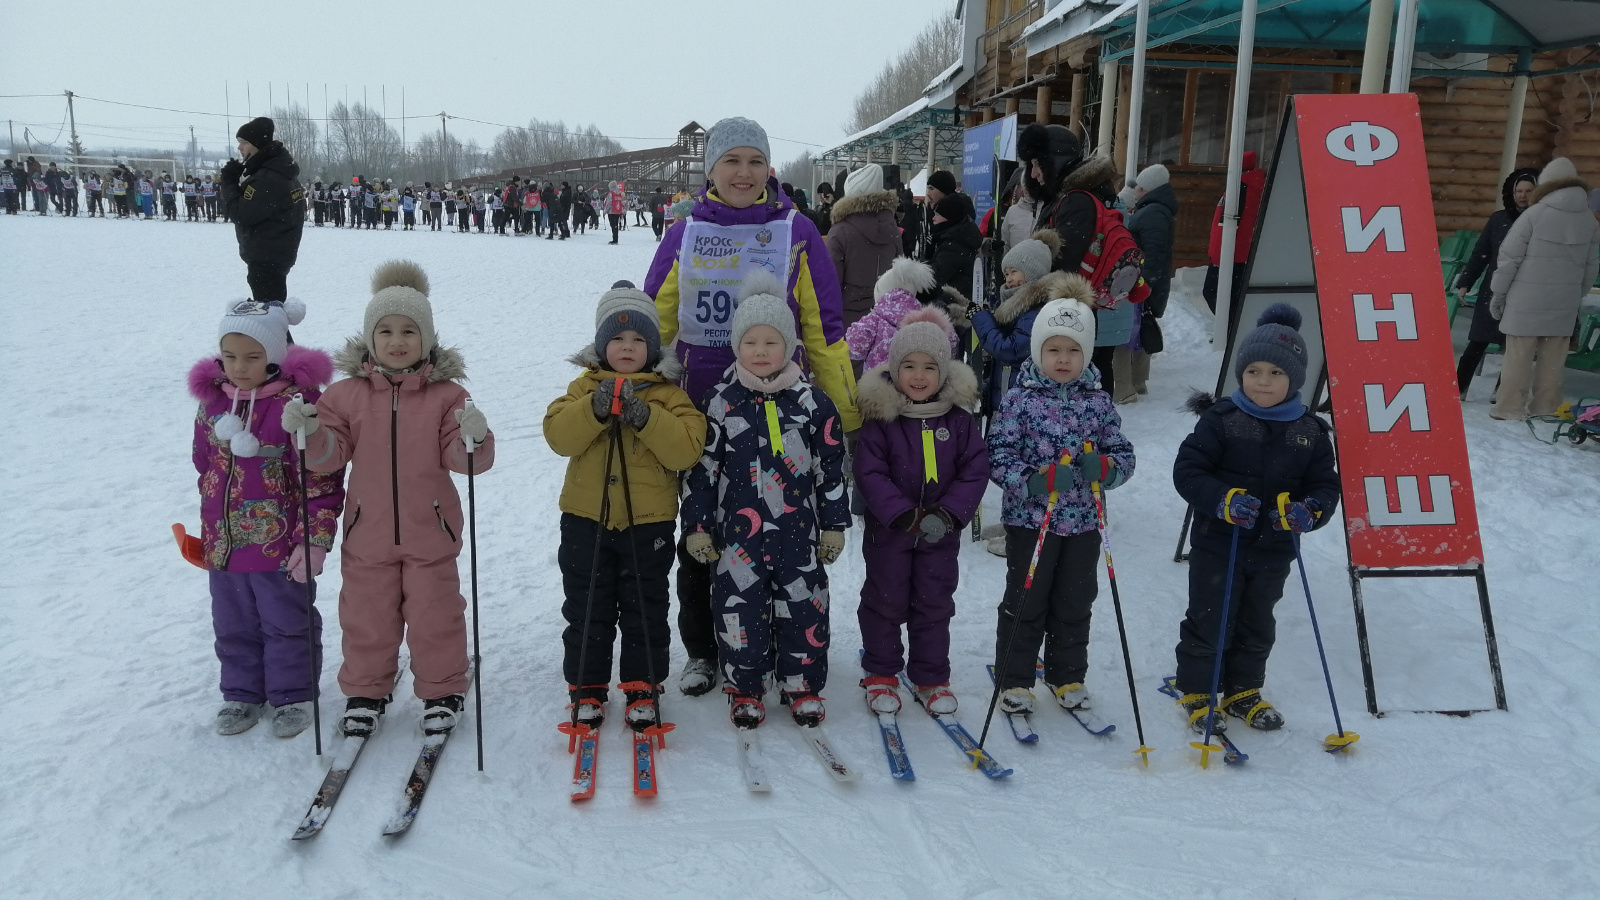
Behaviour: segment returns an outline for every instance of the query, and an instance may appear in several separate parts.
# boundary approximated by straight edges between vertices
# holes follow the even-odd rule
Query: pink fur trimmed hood
[[[333,374],[333,359],[323,351],[299,345],[291,345],[288,349],[278,375],[272,378],[269,384],[286,384],[291,387],[320,390],[331,381]],[[219,357],[213,355],[197,362],[190,369],[187,380],[190,394],[204,405],[220,399],[231,399],[232,386],[223,373]]]

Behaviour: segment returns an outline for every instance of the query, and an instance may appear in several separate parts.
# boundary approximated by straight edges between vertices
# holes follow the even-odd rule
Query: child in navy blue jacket
[[[1305,406],[1299,395],[1306,377],[1306,347],[1298,330],[1302,316],[1291,306],[1275,304],[1267,309],[1236,352],[1235,373],[1241,387],[1225,400],[1198,394],[1189,404],[1201,417],[1193,432],[1181,445],[1174,467],[1174,486],[1195,511],[1191,535],[1189,603],[1176,650],[1179,703],[1188,711],[1191,728],[1204,734],[1209,716],[1213,733],[1225,730],[1225,717],[1211,710],[1211,680],[1216,658],[1223,595],[1231,561],[1234,567],[1221,671],[1222,710],[1259,730],[1282,728],[1283,716],[1261,697],[1267,660],[1275,640],[1274,604],[1280,599],[1294,556],[1294,535],[1311,531],[1331,521],[1341,493],[1328,427]],[[1238,538],[1236,553],[1230,553],[1235,531]]]

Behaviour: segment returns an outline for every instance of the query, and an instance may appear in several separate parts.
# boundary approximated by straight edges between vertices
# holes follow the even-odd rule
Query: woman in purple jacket
[[[896,675],[903,669],[917,689],[917,700],[933,713],[955,713],[958,701],[950,690],[949,629],[958,577],[959,533],[976,513],[990,473],[988,452],[979,423],[969,411],[979,396],[976,377],[966,364],[951,359],[950,341],[955,331],[946,314],[931,306],[908,315],[890,343],[888,363],[865,372],[858,391],[863,421],[856,444],[855,480],[866,506],[863,552],[867,571],[857,615],[863,637],[866,699],[874,713],[895,713],[900,709]],[[900,635],[905,625],[911,642],[909,664]]]
[[[839,282],[823,240],[810,219],[800,214],[772,175],[767,135],[758,123],[734,116],[718,122],[707,131],[704,164],[707,182],[695,197],[691,215],[676,220],[658,248],[643,287],[656,303],[663,346],[672,346],[685,371],[679,384],[699,406],[736,360],[729,338],[736,301],[749,274],[763,271],[782,283],[800,345],[793,358],[837,408],[844,431],[853,433],[859,426],[855,381],[846,342]],[[680,544],[677,590],[679,601],[678,633],[689,658],[680,677],[679,688],[692,697],[706,693],[717,684],[717,625],[711,617],[711,570],[688,555]]]

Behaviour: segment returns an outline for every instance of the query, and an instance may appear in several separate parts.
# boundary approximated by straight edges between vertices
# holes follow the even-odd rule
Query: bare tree
[[[358,103],[348,105],[339,101],[329,112],[326,165],[335,171],[374,178],[392,177],[404,162],[403,146],[398,131],[388,125],[381,112]]]
[[[497,135],[488,152],[488,164],[491,169],[502,169],[541,165],[569,160],[607,156],[626,152],[621,144],[605,135],[593,124],[570,128],[562,121],[549,122],[531,118],[527,127],[506,129]]]
[[[778,170],[778,178],[781,183],[787,183],[805,188],[809,193],[811,184],[813,164],[813,157],[810,151],[803,151],[799,156],[781,165]]]
[[[302,105],[291,102],[288,107],[273,107],[269,114],[274,122],[274,138],[286,146],[301,168],[302,175],[308,181],[323,174],[319,171],[324,165],[324,155],[319,126],[310,117],[308,112]]]
[[[842,127],[847,135],[867,129],[921,98],[928,84],[960,56],[962,32],[961,21],[953,7],[936,15],[913,40],[910,47],[886,64],[864,91],[855,99],[852,114]]]

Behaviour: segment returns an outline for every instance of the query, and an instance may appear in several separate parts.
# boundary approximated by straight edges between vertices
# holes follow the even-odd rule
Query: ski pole
[[[1215,660],[1208,704],[1207,722],[1202,743],[1191,742],[1191,746],[1201,751],[1201,768],[1208,768],[1209,753],[1223,748],[1212,745],[1211,739],[1217,712],[1217,698],[1223,659],[1235,566],[1241,526],[1233,524],[1225,586],[1215,651]],[[1236,492],[1243,493],[1243,489],[1235,488],[1230,490],[1229,497]]]
[[[1058,463],[1052,463],[1045,474],[1048,493],[1047,505],[1023,585],[1013,611],[1013,619],[1002,658],[996,660],[994,686],[977,748],[969,753],[973,758],[974,769],[986,756],[983,749],[1000,693],[1004,664],[1011,655],[1020,622],[1022,608],[1032,584],[1058,496],[1056,482],[1058,466],[1070,462],[1070,451],[1063,451]]]
[[[468,495],[468,522],[471,547],[469,556],[472,603],[473,638],[473,688],[475,708],[475,731],[478,772],[484,771],[484,757],[482,715],[480,640],[475,518],[475,458],[476,442],[464,433],[462,437],[466,452]],[[476,408],[469,396],[464,403],[466,409]]]
[[[583,626],[580,630],[580,645],[578,675],[581,681],[585,669],[589,628],[595,595],[601,551],[601,539],[609,517],[610,505],[609,482],[614,452],[618,442],[608,439],[607,449],[601,481],[601,502],[584,612]],[[577,737],[588,729],[578,724],[579,703],[575,701],[572,706],[572,721],[567,729],[572,746],[568,750],[575,748]],[[614,381],[610,410],[611,421],[614,425],[621,413],[620,378]]]
[[[1347,752],[1350,746],[1360,738],[1355,732],[1347,732],[1343,729],[1319,627],[1309,587],[1309,583],[1301,551],[1299,532],[1291,532],[1293,543],[1314,636],[1322,666],[1336,728],[1337,734],[1326,736],[1324,744],[1329,753]],[[1288,493],[1279,494],[1278,502],[1280,519],[1287,518]]]
[[[305,457],[307,442],[306,430],[303,423],[296,435],[298,463],[301,491],[302,550],[305,568],[305,591],[307,610],[308,634],[307,638],[311,672],[314,741],[315,753],[319,758],[322,754],[320,718],[320,669],[317,648],[314,603],[314,584],[311,571],[312,567],[309,519],[309,498],[308,471]],[[303,402],[302,394],[296,393],[292,399]]]
[[[642,584],[642,577],[639,567],[636,536],[633,531],[635,521],[631,495],[631,486],[625,454],[621,460],[621,476],[632,565],[636,589],[636,601],[644,644],[647,674],[650,681],[650,689],[655,699],[656,723],[643,729],[645,734],[656,739],[661,748],[665,750],[665,734],[675,729],[675,725],[666,724],[660,696],[664,693],[656,679]],[[612,440],[614,448],[621,449],[622,439],[619,398],[613,402],[619,413],[612,421]],[[620,398],[622,381],[618,378],[616,395]]]
[[[1154,750],[1146,745],[1142,725],[1142,721],[1118,588],[1111,551],[1105,504],[1100,480],[1093,480],[1090,486],[1095,502],[1103,550],[1114,607],[1132,706],[1140,746],[1133,752],[1140,755],[1144,766],[1148,768],[1148,754]],[[1084,441],[1085,452],[1092,452],[1094,448],[1092,441]]]

